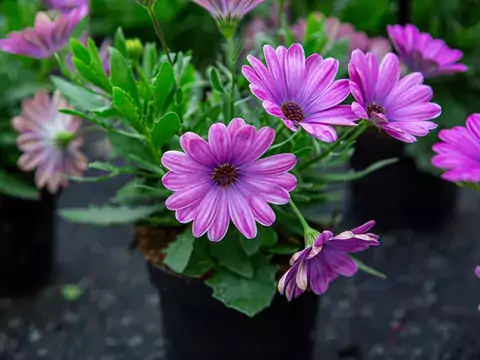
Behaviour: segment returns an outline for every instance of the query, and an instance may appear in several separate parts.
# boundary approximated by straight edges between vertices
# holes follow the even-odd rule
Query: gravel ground
[[[418,235],[406,232],[384,235],[381,246],[364,254],[369,264],[388,274],[389,280],[381,280],[362,273],[353,278],[337,281],[321,299],[321,309],[317,334],[318,344],[317,359],[338,359],[338,351],[342,349],[346,359],[370,359],[448,359],[479,359],[480,355],[451,355],[442,349],[447,341],[450,347],[457,345],[456,339],[465,339],[464,331],[478,335],[480,325],[478,307],[480,300],[480,280],[474,277],[473,269],[480,261],[480,242],[475,238],[480,229],[480,197],[474,192],[462,189],[459,209],[454,219],[436,234]],[[164,358],[164,354],[157,297],[146,276],[144,260],[137,254],[131,254],[126,249],[131,238],[131,227],[95,228],[58,221],[58,280],[35,300],[0,300],[0,360],[158,360]],[[108,183],[92,184],[74,184],[64,192],[60,200],[60,206],[82,206],[91,202],[99,204],[106,200],[126,179],[116,179]],[[62,297],[60,290],[65,283],[78,283],[86,290],[77,301],[69,302]]]

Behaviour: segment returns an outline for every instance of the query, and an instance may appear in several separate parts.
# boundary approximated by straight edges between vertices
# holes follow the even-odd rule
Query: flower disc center
[[[281,108],[284,115],[286,119],[287,119],[294,122],[301,122],[305,117],[305,115],[302,107],[296,103],[294,102],[287,102],[283,104]]]
[[[229,164],[223,164],[213,170],[212,178],[216,183],[218,186],[222,186],[224,187],[233,184],[238,178],[238,169],[235,167]]]
[[[381,106],[374,104],[370,104],[367,109],[368,113],[369,116],[373,116],[377,114],[381,114],[386,115],[386,113],[385,109]]]

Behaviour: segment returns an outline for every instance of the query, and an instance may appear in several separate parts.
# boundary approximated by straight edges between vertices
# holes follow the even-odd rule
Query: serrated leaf
[[[252,278],[254,275],[254,271],[250,259],[244,251],[240,243],[239,236],[237,231],[231,230],[221,242],[212,244],[211,247],[211,256],[221,265],[234,273],[247,278]]]
[[[205,280],[205,283],[213,289],[213,297],[225,304],[225,305],[249,316],[253,317],[271,304],[276,292],[276,286],[275,275],[277,271],[277,267],[269,264],[267,259],[260,255],[253,256],[254,276],[250,279],[241,277],[221,267],[215,267],[215,274],[211,277]]]
[[[52,75],[51,79],[55,86],[60,92],[64,97],[68,99],[71,105],[79,109],[89,111],[93,109],[101,107],[105,105],[105,100],[101,97],[77,85],[71,83],[61,78]]]
[[[131,68],[128,64],[126,60],[119,50],[118,50],[110,46],[110,83],[114,86],[113,90],[114,98],[115,100],[115,91],[116,87],[118,87],[128,94],[133,103],[135,107],[139,105],[139,98],[137,86]]]
[[[154,96],[155,100],[154,104],[157,111],[159,113],[167,106],[166,102],[167,98],[170,93],[175,82],[175,78],[173,69],[168,61],[164,61],[161,66],[158,74],[156,78],[154,89]]]
[[[2,171],[0,171],[0,194],[2,194],[27,200],[39,200],[40,195],[37,189],[30,185],[20,178],[12,174]]]
[[[172,243],[170,243],[166,250],[166,256],[163,263],[171,269],[180,274],[182,274],[186,268],[188,264],[193,251],[195,238],[189,229],[180,234]]]
[[[87,208],[69,208],[60,210],[60,216],[66,220],[73,222],[101,226],[106,226],[119,224],[132,223],[145,218],[154,213],[163,209],[164,207],[159,205],[149,206],[127,207],[129,206],[109,206],[111,205],[99,206],[92,205]]]
[[[123,29],[120,27],[116,30],[114,38],[114,46],[126,59],[128,56],[128,52],[124,35]]]
[[[217,69],[213,68],[210,71],[210,78],[211,84],[213,89],[221,93],[225,93],[226,92],[220,81],[220,78]]]
[[[155,148],[160,149],[163,144],[170,142],[174,135],[180,130],[181,124],[179,117],[176,113],[171,112],[166,114],[155,122],[151,131],[151,135],[153,144],[154,144]]]
[[[379,278],[386,279],[387,277],[386,275],[367,265],[362,262],[355,257],[351,255],[350,255],[357,265],[358,269],[363,271],[369,274]]]
[[[125,91],[118,87],[114,86],[113,89],[113,103],[118,112],[124,116],[128,121],[131,126],[138,129],[139,125],[139,120],[137,112],[137,107]]]

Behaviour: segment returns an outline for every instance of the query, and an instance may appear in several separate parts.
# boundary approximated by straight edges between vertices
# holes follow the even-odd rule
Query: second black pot
[[[381,169],[351,184],[350,199],[350,214],[356,220],[361,222],[372,219],[376,220],[379,231],[387,231],[399,229],[409,229],[417,231],[433,231],[443,226],[453,215],[455,210],[458,188],[454,185],[432,175],[421,172],[417,169],[413,159],[404,155],[404,144],[382,132],[373,129],[361,137],[357,143],[356,150],[351,160],[351,166],[356,170],[362,170],[377,161],[389,158],[399,158],[398,162]]]
[[[211,296],[212,290],[199,281],[181,278],[166,272],[148,263],[148,270],[151,282],[159,292],[161,305],[164,334],[166,340],[167,360],[190,360],[194,359],[223,360],[263,360],[267,359],[286,360],[311,360],[313,354],[316,317],[319,298],[308,292],[289,303],[281,295],[276,295],[271,306],[252,318],[229,308]]]
[[[0,297],[20,297],[33,296],[45,286],[52,281],[54,274],[54,251],[55,247],[54,232],[54,225],[56,202],[56,197],[44,192],[39,201],[31,201],[0,195]]]

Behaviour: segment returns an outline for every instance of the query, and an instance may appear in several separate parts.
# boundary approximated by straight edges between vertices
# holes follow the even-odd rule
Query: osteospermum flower
[[[220,25],[221,28],[227,27],[235,28],[239,20],[243,18],[248,13],[260,4],[266,0],[190,0],[204,8],[205,8]]]
[[[87,166],[87,159],[80,150],[83,142],[78,133],[81,123],[81,119],[70,115],[60,113],[59,110],[68,108],[68,103],[57,91],[51,99],[47,92],[42,90],[36,94],[34,98],[23,102],[21,115],[12,120],[13,126],[20,134],[17,140],[17,145],[23,152],[18,161],[18,165],[21,170],[30,171],[36,168],[35,183],[38,188],[46,187],[50,193],[55,193],[61,187],[68,186],[68,176],[82,176]]]
[[[317,138],[327,142],[333,142],[338,138],[333,125],[356,126],[354,120],[358,119],[347,105],[337,105],[347,98],[350,92],[348,80],[335,80],[339,65],[338,61],[332,58],[323,59],[319,54],[313,54],[306,60],[303,47],[299,44],[294,44],[288,49],[282,46],[275,49],[267,44],[264,48],[264,54],[268,68],[257,58],[251,55],[247,57],[251,65],[242,67],[243,73],[250,83],[250,88],[253,94],[263,102],[263,106],[268,113],[274,116],[280,117],[286,126],[293,131],[297,131],[298,126]]]
[[[415,25],[408,24],[404,26],[400,25],[388,26],[388,33],[402,60],[411,72],[420,72],[426,77],[433,77],[441,75],[468,71],[468,66],[458,62],[463,56],[462,52],[455,49],[451,49],[442,39],[434,39],[429,33],[421,33]]]
[[[411,143],[416,141],[416,136],[425,136],[438,125],[428,120],[438,117],[441,113],[441,107],[434,103],[429,102],[433,95],[432,89],[423,83],[424,77],[419,73],[412,73],[400,79],[399,59],[394,53],[387,54],[379,66],[377,58],[373,53],[364,54],[361,50],[355,50],[352,54],[348,68],[351,81],[350,85],[351,91],[357,102],[352,102],[352,110],[358,117],[368,120],[377,127],[383,130],[391,136],[404,142]]]
[[[49,58],[55,53],[61,50],[68,42],[73,31],[81,20],[88,14],[88,6],[84,5],[63,14],[58,14],[52,19],[44,12],[40,12],[36,15],[34,27],[10,33],[6,39],[0,39],[0,50],[6,52],[36,58]]]
[[[89,0],[44,0],[44,3],[50,8],[64,12],[68,12],[73,9],[78,8],[82,6],[88,6],[89,4]]]
[[[480,114],[472,114],[466,121],[466,127],[459,126],[446,130],[439,131],[439,137],[443,142],[434,145],[433,150],[438,154],[432,158],[432,164],[439,168],[447,170],[442,176],[446,180],[454,182],[471,182],[475,183],[480,182]]]
[[[256,221],[265,226],[273,225],[276,216],[268,204],[287,204],[290,199],[289,192],[296,188],[296,178],[288,172],[296,165],[296,157],[292,154],[279,154],[258,160],[268,149],[273,142],[275,136],[273,128],[265,127],[257,131],[253,126],[245,124],[244,120],[238,118],[232,120],[228,126],[218,123],[211,126],[207,142],[194,133],[187,133],[181,136],[180,143],[185,152],[169,151],[162,156],[162,164],[170,171],[162,179],[164,186],[175,193],[166,200],[166,208],[176,211],[176,219],[183,224],[193,220],[193,235],[198,238],[208,232],[208,238],[212,241],[219,241],[225,236],[231,219],[240,232],[247,238],[254,238],[257,233]]]
[[[320,295],[326,292],[330,283],[336,279],[339,275],[348,276],[353,276],[358,270],[356,263],[348,254],[362,251],[366,249],[370,246],[375,246],[379,245],[378,236],[372,233],[367,233],[374,225],[375,221],[370,221],[350,231],[346,231],[336,236],[330,231],[323,231],[316,239],[314,244],[294,254],[290,261],[291,268],[283,275],[278,284],[278,289],[281,294],[285,294],[289,302],[292,298],[296,298],[309,288],[316,294]]]

